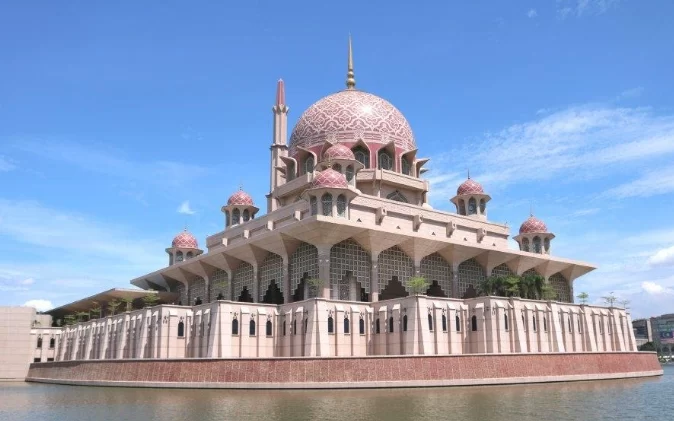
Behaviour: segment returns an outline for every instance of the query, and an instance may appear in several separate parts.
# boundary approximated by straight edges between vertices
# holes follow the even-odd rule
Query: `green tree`
[[[477,289],[478,295],[483,296],[498,296],[502,295],[503,283],[503,277],[496,275],[492,275],[487,278],[483,280],[477,285]]]
[[[428,289],[430,284],[426,280],[423,276],[412,276],[407,282],[407,287],[411,290],[413,294],[417,295],[424,294]]]
[[[87,321],[90,315],[89,312],[85,311],[80,311],[82,312],[77,312],[76,315],[78,321]]]
[[[548,282],[545,282],[541,289],[541,298],[545,300],[557,300],[558,298],[557,292],[556,292]]]
[[[157,293],[153,293],[149,293],[145,295],[142,299],[144,304],[144,307],[152,307],[156,305],[160,299]]]
[[[127,297],[125,297],[120,300],[125,304],[125,311],[128,312],[132,310],[133,310],[133,298]]]
[[[511,275],[504,278],[503,283],[504,296],[509,297],[515,297],[519,296],[521,290],[520,285],[520,277],[515,275]]]
[[[92,303],[93,305],[89,312],[89,319],[92,319],[99,318],[101,314],[102,309],[98,302],[95,301]]]
[[[602,298],[606,304],[610,307],[613,307],[616,301],[617,301],[617,296],[616,298],[613,292],[610,292],[609,295],[602,297]]]
[[[117,310],[117,309],[121,304],[122,303],[118,300],[114,299],[108,303],[108,310],[111,316],[114,316]]]
[[[71,325],[72,325],[76,323],[77,321],[77,317],[73,314],[67,314],[69,315],[65,315],[63,319],[66,326]]]
[[[586,292],[580,292],[576,297],[580,300],[581,304],[586,304],[588,300],[589,296]]]
[[[639,351],[649,351],[653,352],[656,351],[656,348],[654,343],[652,342],[647,342],[639,347]]]

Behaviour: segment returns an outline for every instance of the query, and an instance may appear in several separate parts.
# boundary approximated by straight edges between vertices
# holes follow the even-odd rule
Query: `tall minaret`
[[[272,108],[274,117],[273,124],[273,141],[271,147],[270,192],[267,196],[267,212],[271,212],[278,208],[278,202],[273,196],[274,190],[285,182],[285,177],[275,169],[284,165],[281,158],[288,156],[287,133],[287,116],[290,108],[286,106],[284,81],[280,78],[277,84],[276,99],[275,104]]]

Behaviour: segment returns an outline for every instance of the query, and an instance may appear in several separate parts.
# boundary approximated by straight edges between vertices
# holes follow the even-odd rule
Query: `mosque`
[[[623,309],[573,304],[573,281],[594,269],[591,264],[555,256],[552,252],[553,235],[543,221],[531,215],[520,226],[515,239],[520,248],[508,248],[509,226],[488,220],[490,196],[478,181],[469,177],[457,187],[456,195],[450,199],[456,212],[435,210],[428,204],[429,182],[422,178],[429,160],[420,155],[411,126],[401,112],[385,99],[356,88],[351,43],[349,39],[346,89],[321,98],[300,115],[288,139],[288,107],[284,82],[279,79],[275,97],[266,213],[262,214],[251,196],[239,188],[222,207],[224,229],[206,238],[204,249],[188,230],[178,233],[167,250],[168,266],[130,281],[133,285],[165,295],[164,304],[113,314],[68,326],[33,332],[45,342],[54,338],[52,360],[222,359],[349,358],[379,356],[438,356],[526,354],[570,355],[630,353],[637,350],[629,313]],[[554,293],[554,299],[532,300],[517,297],[480,296],[480,284],[492,275],[516,277],[539,274]],[[40,377],[40,364],[32,364],[31,376]]]

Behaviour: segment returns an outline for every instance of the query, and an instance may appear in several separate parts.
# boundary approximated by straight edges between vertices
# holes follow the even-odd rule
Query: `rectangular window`
[[[37,357],[39,358],[34,358],[34,363],[38,363],[41,362],[41,358]]]
[[[49,362],[53,362],[54,360],[54,358],[47,358],[48,363]]]

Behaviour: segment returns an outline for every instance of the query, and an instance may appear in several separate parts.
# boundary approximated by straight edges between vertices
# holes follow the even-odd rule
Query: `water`
[[[0,383],[0,420],[81,421],[115,420],[185,420],[200,421],[223,420],[322,420],[394,421],[401,420],[438,420],[456,419],[464,421],[477,420],[663,420],[671,418],[674,407],[670,396],[674,385],[674,366],[664,366],[664,376],[659,378],[511,386],[374,390],[299,391],[249,391],[152,389],[85,387],[22,383]]]

